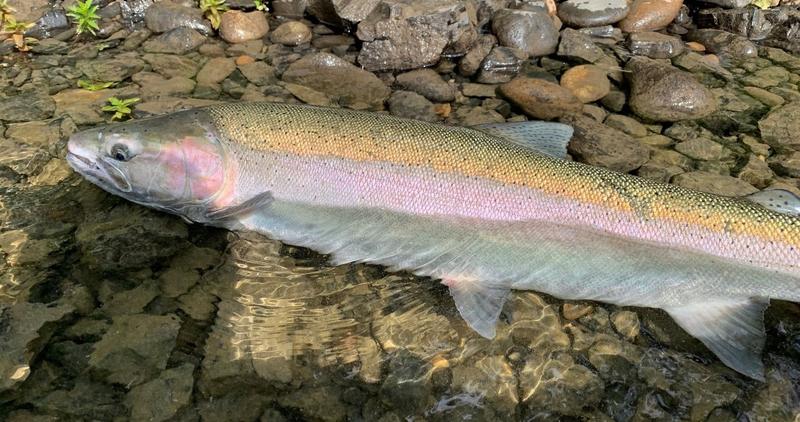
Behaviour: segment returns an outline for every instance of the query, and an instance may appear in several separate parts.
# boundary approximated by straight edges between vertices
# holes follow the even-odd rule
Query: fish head
[[[133,202],[179,215],[197,221],[204,210],[220,199],[231,184],[230,169],[224,144],[210,123],[208,116],[201,110],[189,110],[164,116],[99,127],[76,133],[70,137],[67,147],[67,159],[71,167],[85,178],[107,191]]]

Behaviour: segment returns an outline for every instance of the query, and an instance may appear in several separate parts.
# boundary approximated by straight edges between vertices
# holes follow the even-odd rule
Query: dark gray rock
[[[143,46],[144,51],[150,53],[185,54],[196,49],[206,41],[206,37],[200,33],[190,28],[184,27],[180,27],[155,37],[146,41]]]
[[[749,0],[704,0],[708,3],[715,4],[727,8],[742,8],[748,5],[753,1]]]
[[[308,4],[308,0],[274,0],[272,3],[272,15],[280,17],[295,18],[302,18]]]
[[[63,9],[53,9],[47,11],[43,16],[36,21],[34,26],[30,30],[26,32],[26,35],[38,39],[47,38],[64,31],[70,28],[70,23]]]
[[[800,32],[796,29],[800,23],[800,9],[796,6],[784,6],[766,9],[748,8],[727,9],[717,8],[700,10],[695,18],[699,28],[709,28],[725,30],[746,37],[751,40],[758,41],[765,45],[781,48],[796,53],[800,53]]]
[[[629,9],[627,0],[568,0],[558,4],[558,15],[560,19],[568,25],[580,27],[596,27],[615,23],[623,19],[627,16]]]
[[[480,68],[482,63],[492,50],[492,49],[497,43],[496,39],[493,35],[485,34],[480,36],[477,42],[468,50],[459,63],[459,73],[464,76],[473,76]]]
[[[700,29],[691,31],[687,35],[687,40],[698,42],[704,45],[707,51],[713,53],[717,54],[724,58],[742,60],[758,57],[758,50],[755,44],[741,36],[724,31],[712,29]]]
[[[526,53],[531,57],[538,57],[554,53],[558,44],[559,34],[552,20],[546,12],[504,9],[497,12],[492,20],[492,28],[500,44],[504,46],[516,48]]]
[[[655,32],[638,32],[629,34],[628,43],[628,47],[633,55],[641,55],[656,59],[663,59],[672,58],[680,54],[684,51],[683,41],[680,38]]]
[[[364,43],[357,60],[367,71],[411,69],[435,64],[443,53],[457,55],[465,53],[478,37],[465,5],[457,0],[424,0],[413,2],[398,0],[383,0],[367,18],[359,23],[356,34]]]
[[[577,30],[566,28],[561,32],[561,40],[558,46],[557,54],[560,56],[583,61],[590,63],[595,63],[602,59],[605,55],[589,36],[584,34]]]
[[[439,120],[434,108],[434,104],[421,95],[414,92],[406,91],[395,91],[388,100],[388,107],[390,112],[394,115],[401,117],[432,122]]]
[[[213,31],[209,22],[204,18],[201,9],[194,7],[189,7],[167,1],[161,1],[155,3],[147,9],[145,16],[146,27],[155,33],[161,33],[170,31],[176,28],[183,27],[191,28],[205,35],[212,35]]]
[[[442,77],[432,69],[419,69],[397,75],[395,82],[405,89],[415,92],[434,102],[449,102],[454,100],[455,96],[455,90],[452,86],[442,79]]]
[[[54,100],[49,95],[39,92],[25,92],[18,95],[2,99],[0,99],[0,119],[9,122],[20,122],[36,120],[43,120],[52,117],[56,107]]]
[[[518,50],[507,47],[495,46],[482,62],[476,82],[490,84],[507,82],[514,78],[520,72],[525,53]]]
[[[381,109],[384,101],[389,97],[391,91],[384,83],[373,74],[357,67],[343,59],[329,53],[318,53],[303,58],[291,64],[281,77],[284,81],[306,86],[326,94],[343,106],[361,109]]]
[[[643,57],[633,57],[626,66],[631,86],[629,104],[632,110],[640,117],[654,121],[675,121],[700,118],[707,116],[717,109],[717,101],[713,93],[695,79],[693,75],[666,64]]]
[[[621,131],[598,122],[591,117],[575,114],[563,116],[559,121],[572,126],[575,131],[569,146],[569,152],[577,159],[586,163],[611,169],[622,172],[630,172],[642,166],[649,159],[649,152],[647,148],[630,136]]]
[[[119,4],[122,20],[126,27],[131,28],[137,27],[140,23],[144,22],[147,10],[153,5],[154,0],[128,0],[118,2]]]

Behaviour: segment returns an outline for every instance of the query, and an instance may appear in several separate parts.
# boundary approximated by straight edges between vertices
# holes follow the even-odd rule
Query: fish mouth
[[[102,158],[96,161],[71,151],[67,151],[66,158],[68,163],[73,169],[91,182],[114,194],[127,193],[132,192],[132,187],[122,171],[112,163]]]

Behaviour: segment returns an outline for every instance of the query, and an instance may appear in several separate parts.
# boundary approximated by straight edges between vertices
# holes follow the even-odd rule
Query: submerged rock
[[[126,403],[131,410],[131,420],[136,421],[148,421],[159,422],[172,419],[182,408],[189,405],[192,401],[192,396],[194,380],[193,376],[194,366],[187,363],[175,368],[168,369],[162,372],[158,378],[135,387],[129,392],[126,398]]]
[[[569,144],[569,152],[578,159],[588,164],[603,167],[622,172],[629,172],[635,170],[646,162],[649,157],[649,150],[633,138],[623,132],[605,125],[587,116],[573,114],[562,117],[559,121],[573,126],[575,132]]]
[[[769,46],[782,48],[791,52],[800,53],[800,32],[796,29],[800,22],[800,9],[795,6],[785,6],[768,9],[748,8],[724,9],[719,8],[699,10],[696,20],[699,27],[724,30],[740,35]]]
[[[730,58],[740,60],[750,59],[758,57],[758,49],[752,42],[741,36],[720,30],[710,29],[701,29],[692,31],[687,34],[687,39],[691,41],[698,42],[704,46],[706,50],[712,53],[718,54],[725,58]]]
[[[0,355],[0,393],[4,393],[26,380],[31,373],[31,363],[42,350],[57,327],[56,322],[63,319],[73,312],[73,307],[66,305],[49,306],[44,304],[23,302],[15,305],[6,307],[0,311],[0,350],[4,351]]]
[[[800,102],[793,102],[774,109],[757,123],[764,141],[774,147],[781,147],[796,150],[800,149],[800,114]]]
[[[175,344],[180,326],[180,320],[174,315],[159,316],[155,315],[137,314],[117,316],[113,318],[113,323],[100,341],[96,343],[89,362],[92,368],[101,372],[109,382],[125,385],[137,385],[153,378],[166,368],[168,358]]]
[[[381,109],[385,100],[389,97],[391,90],[373,74],[357,67],[336,56],[329,53],[318,53],[305,57],[291,64],[281,77],[285,81],[306,86],[326,94],[343,106],[360,109]]]
[[[717,110],[717,101],[713,93],[695,79],[693,75],[682,71],[670,65],[661,63],[647,58],[635,57],[629,61],[626,68],[629,72],[631,88],[629,105],[636,114],[643,118],[655,121],[675,121],[705,117]]]
[[[11,122],[22,122],[34,120],[42,120],[52,117],[57,105],[52,98],[45,93],[39,92],[30,92],[18,95],[0,99],[0,120]]]
[[[371,71],[384,70],[400,70],[411,69],[435,64],[446,50],[451,54],[463,54],[477,40],[477,34],[465,5],[457,0],[423,0],[416,2],[408,2],[400,0],[383,0],[367,18],[359,23],[356,35],[364,42],[357,61],[366,69]]]

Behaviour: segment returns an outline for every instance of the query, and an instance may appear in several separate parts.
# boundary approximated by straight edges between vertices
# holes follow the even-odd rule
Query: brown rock
[[[270,35],[270,39],[272,42],[288,46],[295,46],[310,42],[312,35],[311,31],[307,26],[300,22],[296,21],[288,21],[278,26]]]
[[[587,103],[596,101],[607,95],[610,91],[611,86],[604,70],[598,66],[592,65],[580,65],[569,69],[562,75],[560,83],[562,87],[566,88],[582,102]]]
[[[499,90],[502,95],[522,109],[528,115],[535,118],[548,120],[560,117],[568,113],[580,111],[582,107],[582,102],[568,90],[557,84],[540,79],[520,77],[500,86]]]
[[[759,190],[746,182],[736,178],[719,174],[701,171],[693,171],[695,172],[686,173],[675,176],[672,183],[688,188],[724,196],[734,197],[748,195]]]
[[[220,36],[226,41],[230,43],[240,43],[261,38],[265,36],[269,30],[269,26],[265,14],[259,11],[247,13],[236,10],[231,10],[226,12],[222,16],[219,31]]]
[[[677,17],[684,0],[634,0],[630,7],[628,15],[619,24],[620,29],[626,32],[632,32],[651,31],[661,29],[667,26]]]
[[[625,133],[598,122],[591,117],[574,114],[562,117],[559,121],[572,126],[575,131],[568,148],[573,157],[588,164],[603,167],[622,172],[629,172],[638,168],[648,160],[649,152],[647,148]]]

